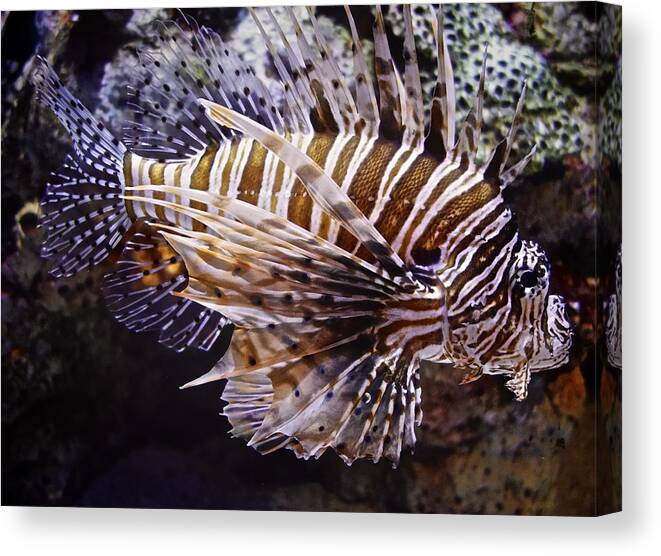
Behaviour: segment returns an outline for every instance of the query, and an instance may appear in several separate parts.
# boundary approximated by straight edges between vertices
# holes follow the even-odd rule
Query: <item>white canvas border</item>
[[[661,340],[659,297],[661,281],[659,211],[661,204],[658,164],[661,154],[659,106],[660,79],[658,69],[661,11],[658,4],[642,0],[624,0],[624,218],[624,443],[624,513],[597,519],[575,518],[354,514],[151,510],[1,508],[0,513],[0,538],[6,553],[75,554],[235,554],[372,554],[527,554],[648,554],[660,547],[659,516],[660,457],[658,428],[661,387],[657,349]],[[148,0],[64,1],[1,0],[0,9],[99,8],[187,6],[237,5],[241,2]],[[274,2],[252,1],[255,6]]]

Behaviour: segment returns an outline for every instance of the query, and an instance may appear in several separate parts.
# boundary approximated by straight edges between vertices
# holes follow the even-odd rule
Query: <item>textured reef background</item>
[[[60,165],[71,145],[55,118],[35,103],[27,80],[33,53],[46,55],[72,90],[118,134],[129,113],[122,96],[136,62],[135,49],[149,44],[152,21],[176,17],[173,9],[2,13],[2,504],[49,505],[586,515],[618,510],[621,505],[621,371],[607,365],[603,340],[605,301],[613,291],[615,257],[620,241],[620,90],[621,9],[588,3],[446,5],[446,31],[455,68],[460,112],[471,104],[485,42],[489,44],[484,142],[491,144],[508,128],[523,77],[528,77],[529,91],[517,151],[539,142],[538,155],[528,174],[507,192],[524,237],[539,241],[551,257],[553,290],[569,300],[576,330],[571,362],[559,370],[534,375],[527,401],[515,404],[499,378],[486,378],[467,386],[458,386],[462,372],[439,366],[423,368],[423,422],[415,455],[404,454],[399,468],[359,461],[349,469],[332,452],[313,462],[298,461],[289,451],[263,457],[227,435],[229,425],[221,415],[218,383],[179,392],[177,387],[209,368],[218,357],[213,353],[175,354],[158,345],[152,337],[126,332],[106,310],[99,289],[106,266],[67,280],[51,280],[39,255],[38,205],[48,174]],[[268,80],[271,70],[254,26],[243,9],[186,9],[186,13],[223,34]],[[341,8],[318,9],[335,53],[346,51],[348,36]],[[427,91],[433,82],[432,35],[416,14],[418,46]],[[393,44],[401,44],[402,14],[393,7],[388,12]],[[356,7],[363,37],[371,38],[371,11]],[[348,56],[340,66],[349,72]]]

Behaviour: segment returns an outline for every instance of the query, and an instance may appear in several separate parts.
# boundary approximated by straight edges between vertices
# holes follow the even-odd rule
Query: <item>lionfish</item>
[[[136,115],[120,142],[65,87],[43,58],[37,60],[35,83],[40,97],[73,137],[73,152],[48,184],[42,208],[47,236],[43,250],[54,276],[68,276],[102,262],[113,250],[122,252],[104,287],[110,309],[130,330],[158,332],[161,343],[179,350],[192,346],[208,349],[231,336],[221,332],[233,327],[228,350],[213,369],[185,386],[225,379],[224,412],[232,426],[231,433],[263,454],[286,447],[302,458],[318,457],[331,446],[348,465],[358,458],[388,459],[396,466],[403,448],[413,451],[422,416],[420,361],[448,362],[466,371],[464,383],[486,374],[504,374],[517,401],[525,399],[532,373],[564,365],[571,345],[571,331],[562,297],[549,294],[550,264],[538,244],[520,239],[511,210],[505,206],[502,191],[520,175],[535,151],[507,166],[524,102],[524,83],[510,130],[482,164],[476,160],[483,113],[486,49],[474,104],[456,133],[455,87],[441,10],[429,9],[437,51],[437,80],[428,119],[425,115],[410,6],[404,8],[403,70],[392,59],[382,11],[377,5],[374,28],[374,72],[370,71],[350,8],[345,8],[353,43],[354,79],[343,77],[311,8],[307,10],[313,33],[307,37],[291,8],[286,10],[296,35],[291,42],[270,10],[250,12],[270,54],[278,79],[271,89],[217,34],[181,14],[181,21],[159,24],[158,48],[141,52],[138,82],[129,90]],[[261,18],[267,17],[275,31],[271,37]]]
[[[615,285],[614,292],[610,295],[606,304],[606,350],[608,363],[615,368],[622,369],[622,253],[620,248],[617,255],[617,259],[615,271]]]

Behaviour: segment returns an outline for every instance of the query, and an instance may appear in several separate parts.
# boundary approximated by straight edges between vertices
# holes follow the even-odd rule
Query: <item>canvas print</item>
[[[615,5],[572,3],[532,3],[10,12],[2,14],[2,503],[16,505],[94,506],[561,515],[599,515],[621,509],[621,65],[621,9]]]

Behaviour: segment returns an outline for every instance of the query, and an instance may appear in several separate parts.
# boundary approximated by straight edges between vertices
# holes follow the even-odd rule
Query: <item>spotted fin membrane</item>
[[[227,333],[220,334],[228,323],[223,316],[193,302],[175,298],[171,293],[184,286],[187,279],[185,267],[179,262],[164,268],[159,267],[158,258],[167,248],[161,238],[154,238],[140,221],[133,226],[122,196],[124,188],[123,163],[127,148],[69,92],[44,58],[36,57],[33,79],[38,99],[53,112],[70,134],[74,148],[62,167],[52,174],[41,203],[43,215],[40,224],[46,231],[46,239],[42,248],[42,256],[50,261],[49,273],[56,278],[68,277],[101,263],[114,251],[121,250],[120,259],[115,268],[106,278],[106,292],[109,308],[130,330],[156,332],[161,343],[178,351],[191,345],[208,351],[219,337],[228,345]],[[143,229],[142,233],[136,233],[135,226]]]
[[[137,332],[154,332],[159,334],[158,339],[160,343],[179,352],[192,345],[203,350],[209,350],[229,323],[221,313],[202,307],[193,301],[173,296],[175,292],[181,291],[187,284],[187,271],[180,256],[170,247],[160,235],[155,234],[151,228],[143,223],[138,222],[127,237],[121,257],[116,264],[116,270],[105,278],[104,291],[109,308],[116,318],[130,330]]]
[[[50,261],[49,272],[56,278],[71,276],[80,271],[94,266],[106,258],[113,248],[117,246],[130,225],[130,221],[121,198],[122,188],[122,161],[126,148],[64,87],[61,81],[43,58],[36,57],[33,75],[37,98],[53,112],[72,137],[73,151],[60,169],[53,173],[46,187],[46,193],[41,203],[43,216],[39,225],[46,229],[47,236],[42,248],[42,256]]]

